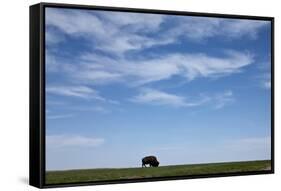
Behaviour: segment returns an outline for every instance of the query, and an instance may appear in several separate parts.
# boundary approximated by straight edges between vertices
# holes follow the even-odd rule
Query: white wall
[[[28,10],[29,5],[39,2],[35,0],[23,1],[10,1],[1,1],[0,12],[0,94],[0,185],[0,190],[11,190],[15,191],[20,190],[37,190],[28,185],[28,90],[29,86],[28,81],[28,73],[29,69],[28,58],[29,27]],[[280,7],[277,0],[255,1],[237,0],[233,1],[219,0],[174,0],[170,1],[158,0],[83,0],[61,0],[51,2],[57,2],[81,4],[91,4],[113,6],[144,8],[176,10],[218,13],[272,16],[276,18],[275,40],[276,56],[275,63],[276,83],[280,88],[281,79],[279,63],[280,37],[277,35],[281,34],[281,16]],[[262,175],[238,177],[218,178],[172,181],[145,183],[137,183],[101,186],[92,186],[69,188],[67,190],[87,191],[88,190],[111,191],[122,190],[126,191],[151,190],[159,190],[163,191],[168,190],[214,190],[218,191],[223,190],[233,191],[242,190],[278,190],[277,186],[280,184],[281,176],[279,168],[280,154],[277,150],[281,143],[281,139],[279,127],[281,122],[279,116],[281,111],[279,97],[281,97],[280,89],[276,86],[276,125],[276,175]],[[63,189],[51,189],[54,190],[65,190]]]

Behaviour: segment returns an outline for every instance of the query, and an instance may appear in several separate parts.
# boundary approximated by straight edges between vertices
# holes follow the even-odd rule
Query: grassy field
[[[117,168],[95,169],[72,170],[62,171],[48,171],[46,174],[46,184],[72,183],[79,182],[100,181],[107,180],[130,179],[142,178],[174,176],[206,174],[218,173],[237,172],[243,172],[269,170],[271,164],[269,159],[264,161],[251,161],[239,162],[217,163],[204,164],[184,165],[162,166],[155,168]]]

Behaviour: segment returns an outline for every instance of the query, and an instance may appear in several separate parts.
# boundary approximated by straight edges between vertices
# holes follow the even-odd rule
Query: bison
[[[146,167],[146,164],[149,164],[150,167],[158,167],[160,163],[159,162],[155,156],[147,156],[143,158],[142,161],[142,167]]]

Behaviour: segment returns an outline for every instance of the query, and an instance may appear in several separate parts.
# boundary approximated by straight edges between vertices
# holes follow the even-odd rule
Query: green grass
[[[117,168],[95,169],[70,170],[64,171],[48,171],[46,174],[46,184],[53,184],[68,183],[83,182],[102,181],[107,180],[130,179],[144,178],[157,177],[178,176],[191,175],[198,175],[219,173],[242,172],[259,171],[266,170],[270,170],[271,164],[270,160],[266,160],[262,161],[252,161],[238,162],[216,163],[204,164],[182,165],[166,166],[162,166],[155,168]]]

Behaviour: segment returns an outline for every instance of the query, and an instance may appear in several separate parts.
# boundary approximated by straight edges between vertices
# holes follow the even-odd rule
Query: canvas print
[[[262,20],[145,13],[73,8],[45,7],[45,46],[46,142],[46,166],[45,181],[46,185],[121,180],[131,180],[162,177],[169,177],[264,171],[271,171],[271,21]]]

